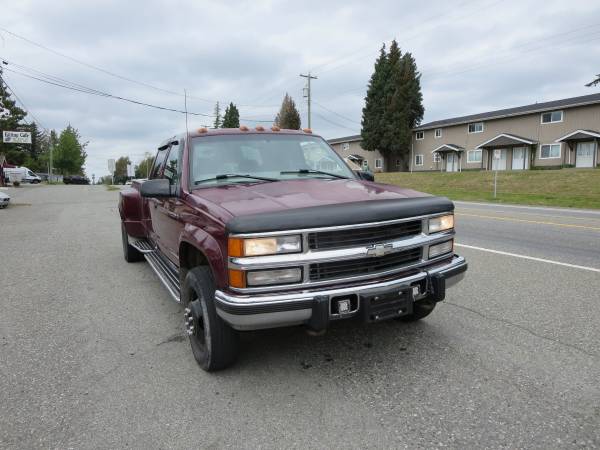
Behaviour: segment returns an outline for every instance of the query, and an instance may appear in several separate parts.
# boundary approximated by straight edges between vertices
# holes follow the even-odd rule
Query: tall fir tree
[[[222,119],[220,105],[217,101],[215,107],[213,116],[215,117],[213,126],[215,129],[223,127],[222,126]]]
[[[280,110],[275,119],[274,124],[279,127],[283,129],[292,129],[296,130],[300,129],[301,125],[301,120],[300,115],[295,105],[295,103],[288,93],[286,93],[282,102]]]
[[[239,111],[237,107],[231,102],[227,107],[225,113],[223,117],[222,128],[239,128],[240,124],[239,117]]]
[[[26,116],[26,112],[17,105],[15,100],[13,100],[2,76],[2,70],[0,66],[0,133],[3,131],[27,131],[26,126],[22,121]],[[4,143],[0,136],[0,154],[4,154],[10,163],[21,165],[25,160],[27,156],[27,144],[20,144]]]
[[[367,150],[376,150],[380,144],[383,130],[382,125],[385,108],[384,99],[384,93],[389,70],[388,61],[384,43],[380,51],[380,54],[375,63],[374,70],[369,83],[365,100],[365,105],[362,112],[361,131],[362,143],[362,147]]]
[[[361,134],[363,138],[362,147],[368,150],[378,150],[386,157],[389,168],[393,160],[400,160],[400,168],[405,169],[409,161],[412,136],[412,129],[419,124],[423,117],[424,112],[420,82],[420,77],[414,57],[409,53],[403,55],[395,39],[391,44],[387,55],[383,47],[375,64],[375,69],[370,81],[364,106]]]
[[[81,139],[77,130],[69,124],[66,129],[61,132],[56,146],[54,150],[54,166],[58,172],[64,175],[77,174],[83,174],[83,168],[87,155],[85,151],[85,147],[88,143],[81,143]]]

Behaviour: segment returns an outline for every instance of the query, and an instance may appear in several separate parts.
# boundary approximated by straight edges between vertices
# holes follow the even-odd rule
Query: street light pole
[[[317,77],[316,76],[312,76],[310,72],[307,73],[309,74],[300,74],[300,76],[307,79],[307,94],[304,96],[307,97],[307,113],[308,119],[307,121],[309,130],[311,127],[311,79],[317,79]]]

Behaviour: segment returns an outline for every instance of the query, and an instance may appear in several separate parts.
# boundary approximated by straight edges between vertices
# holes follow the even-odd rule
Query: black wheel
[[[38,184],[40,181],[36,179],[37,180],[33,180],[32,183],[34,184]]]
[[[426,299],[415,302],[413,306],[413,314],[403,316],[398,318],[398,320],[406,322],[414,322],[424,318],[430,314],[435,308],[436,304],[437,303],[431,300]]]
[[[190,270],[187,274],[182,287],[181,296],[184,307],[184,322],[189,338],[194,357],[200,366],[207,371],[214,371],[226,368],[235,361],[238,351],[238,333],[227,324],[217,315],[214,300],[215,287],[211,271],[208,267],[197,267]]]
[[[144,259],[143,255],[137,250],[129,244],[128,237],[124,224],[122,222],[121,226],[122,230],[122,242],[124,257],[125,260],[130,263],[140,261]]]

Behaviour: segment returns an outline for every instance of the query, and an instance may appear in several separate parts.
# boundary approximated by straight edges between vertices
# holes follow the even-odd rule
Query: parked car
[[[68,176],[64,176],[63,179],[63,183],[66,184],[90,184],[90,182],[88,178],[84,176],[76,175],[72,175]]]
[[[160,144],[148,180],[137,180],[120,191],[119,201],[124,259],[130,263],[145,258],[173,298],[183,305],[183,320],[195,359],[207,371],[225,368],[236,360],[239,331],[303,325],[314,333],[322,333],[335,321],[355,319],[366,323],[394,319],[413,322],[429,315],[446,294],[446,290],[461,280],[468,266],[464,258],[454,253],[454,205],[450,200],[395,186],[379,184],[359,178],[321,137],[302,131],[242,127],[238,129],[201,130],[173,137]],[[328,159],[328,172],[314,169],[309,161]]]
[[[10,197],[9,195],[5,193],[0,191],[0,209],[6,208],[8,205],[10,201]]]
[[[42,178],[26,167],[17,167],[13,168],[4,168],[4,173],[5,179],[8,183],[12,177],[23,183],[28,183],[37,184],[41,182]]]

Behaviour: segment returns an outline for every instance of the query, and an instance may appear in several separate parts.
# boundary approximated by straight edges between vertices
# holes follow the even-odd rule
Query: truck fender
[[[179,253],[181,274],[182,279],[194,263],[188,259],[188,254],[190,247],[199,253],[203,262],[207,263],[211,270],[217,287],[222,288],[227,285],[227,276],[226,257],[223,253],[221,247],[216,239],[204,230],[191,224],[186,224],[180,237],[179,248]]]
[[[125,226],[128,235],[136,237],[144,237],[145,232],[142,220],[142,199],[138,190],[131,188],[125,188],[120,191],[118,207],[120,216]]]

